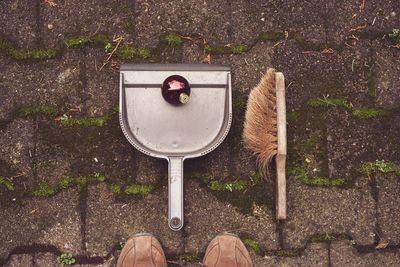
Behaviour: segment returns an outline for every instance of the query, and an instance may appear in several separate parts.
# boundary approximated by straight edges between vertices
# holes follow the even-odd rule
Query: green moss
[[[241,54],[246,52],[250,49],[249,48],[247,45],[243,44],[237,44],[239,45],[235,45],[220,47],[207,46],[206,49],[206,51],[210,53],[223,54]]]
[[[87,185],[91,179],[91,177],[87,176],[78,176],[74,178],[74,183],[79,187],[83,187]]]
[[[342,99],[338,99],[326,97],[323,98],[318,98],[310,99],[307,101],[307,105],[311,107],[342,107],[347,109],[351,109],[353,105],[346,100]]]
[[[67,38],[64,40],[64,44],[65,44],[67,48],[74,48],[80,46],[82,46],[86,44],[91,42],[91,37],[89,36],[76,36],[78,37],[73,37]]]
[[[150,193],[154,190],[154,186],[150,185],[142,184],[132,184],[125,187],[124,193],[130,195],[145,195]]]
[[[372,118],[376,117],[383,116],[387,115],[387,111],[382,109],[372,108],[357,108],[352,111],[352,115],[358,118],[362,118],[363,119],[368,118]]]
[[[58,185],[59,188],[64,189],[65,189],[71,186],[73,183],[74,182],[72,177],[70,176],[63,176],[59,182]]]
[[[275,255],[281,257],[297,257],[301,255],[301,251],[298,249],[287,249],[285,250],[279,250],[275,252]]]
[[[393,29],[391,33],[389,33],[389,37],[395,45],[396,44],[400,44],[400,29]]]
[[[58,184],[58,188],[61,189],[65,189],[71,186],[75,185],[81,188],[86,186],[88,183],[93,182],[103,182],[107,179],[104,175],[97,173],[93,174],[95,175],[89,176],[84,175],[78,176],[73,176],[67,175],[62,177]]]
[[[98,127],[104,126],[107,120],[107,118],[103,116],[101,117],[91,117],[83,118],[85,117],[77,118],[73,118],[65,114],[61,117],[60,121],[61,125],[65,127],[80,126],[100,126]]]
[[[116,52],[116,56],[122,59],[134,59],[139,58],[146,59],[150,57],[151,55],[151,50],[147,48],[138,48],[126,46],[121,46]]]
[[[296,167],[291,170],[289,170],[289,173],[299,178],[301,182],[308,185],[319,186],[327,187],[328,186],[342,186],[346,184],[346,183],[345,179],[340,178],[336,178],[314,177],[310,177],[305,169],[298,167]]]
[[[116,194],[120,194],[121,192],[121,186],[117,184],[114,184],[110,185],[110,188],[111,192],[115,193]]]
[[[317,243],[328,241],[331,241],[335,239],[335,236],[331,234],[325,233],[323,234],[316,234],[310,237],[310,242]]]
[[[49,197],[55,194],[56,193],[56,189],[51,187],[47,182],[43,181],[41,182],[40,182],[36,189],[32,192],[33,195],[39,197]]]
[[[231,47],[231,52],[234,54],[241,54],[246,52],[250,49],[249,48],[248,46],[244,44],[239,44],[241,45],[235,45]]]
[[[29,116],[39,114],[53,115],[57,114],[57,109],[53,107],[49,106],[23,106],[18,109],[17,112],[20,116]]]
[[[107,36],[100,34],[96,34],[98,35],[88,36],[81,36],[71,37],[64,39],[64,43],[67,48],[75,48],[83,46],[91,43],[98,44],[107,45],[105,44],[109,43],[109,39]]]
[[[276,42],[284,39],[285,37],[284,33],[283,32],[279,32],[267,31],[268,32],[263,32],[259,34],[258,39],[258,40],[263,41],[272,41]]]
[[[400,165],[391,162],[387,162],[383,160],[377,160],[374,162],[367,162],[361,165],[360,170],[363,173],[369,176],[374,173],[395,173],[396,175],[400,175]]]
[[[173,34],[167,34],[162,36],[161,37],[161,41],[162,41],[167,44],[173,46],[177,46],[183,44],[184,40],[181,36]]]
[[[236,191],[243,191],[245,190],[247,186],[247,182],[242,180],[235,180],[237,181],[227,182],[211,181],[210,185],[209,183],[209,187],[211,190],[218,191],[227,191],[231,192]]]
[[[243,242],[246,247],[252,250],[256,253],[258,254],[262,251],[261,250],[259,243],[256,240],[250,239],[244,239]]]
[[[14,183],[8,179],[4,178],[5,177],[0,176],[0,185],[1,185],[6,187],[8,191],[14,191],[15,189]]]
[[[200,261],[201,256],[199,255],[201,254],[193,253],[186,253],[184,254],[178,255],[172,258],[174,259],[174,260],[186,262],[190,262],[192,263]]]

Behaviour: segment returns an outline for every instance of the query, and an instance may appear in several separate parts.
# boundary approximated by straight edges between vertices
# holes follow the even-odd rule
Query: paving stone
[[[34,146],[35,126],[33,121],[29,120],[21,119],[17,119],[8,125],[6,129],[0,131],[0,148],[1,154],[0,158],[5,161],[9,165],[22,171],[23,170],[27,171],[31,168],[32,158],[34,151]]]
[[[134,181],[136,173],[136,163],[135,154],[139,152],[132,147],[123,135],[119,125],[117,114],[111,114],[105,125],[101,127],[97,126],[89,127],[62,127],[58,123],[44,119],[38,120],[38,149],[44,150],[49,147],[49,154],[57,155],[57,162],[54,157],[51,164],[60,164],[64,169],[59,168],[53,172],[54,176],[51,177],[53,181],[64,175],[81,176],[92,176],[98,173],[104,175],[109,183],[116,183],[120,184],[129,181],[130,177],[132,178],[130,182]],[[41,161],[45,162],[49,160],[44,156],[38,156]]]
[[[392,148],[396,142],[394,131],[392,132],[390,125],[386,119],[381,117],[370,119],[359,119],[352,116],[350,112],[341,109],[330,112],[327,118],[327,149],[329,176],[333,178],[336,177],[349,178],[359,175],[359,169],[362,163],[368,161],[374,161],[383,157],[388,159],[396,156]]]
[[[301,254],[300,256],[296,257],[283,257],[273,256],[257,257],[254,262],[253,261],[254,266],[292,266],[329,266],[329,250],[327,244],[319,243],[310,243],[307,247]]]
[[[136,182],[146,184],[153,184],[168,180],[168,167],[165,160],[153,158],[149,156],[145,155],[140,152],[136,151],[135,157],[136,161],[136,175],[134,179]],[[134,149],[132,145],[131,149]]]
[[[318,43],[326,43],[326,18],[328,14],[325,1],[320,1],[316,0],[299,2],[294,0],[286,1],[288,0],[280,0],[278,1],[272,1],[264,2],[263,6],[265,15],[265,21],[272,24],[269,30],[274,31],[287,31],[291,34],[298,34],[307,41]]]
[[[237,234],[247,234],[257,241],[268,250],[276,249],[278,245],[278,239],[275,230],[275,222],[274,214],[268,209],[264,207],[260,207],[258,211],[255,215],[246,215],[238,211],[238,209],[226,202],[220,201],[215,197],[209,189],[203,187],[197,182],[189,180],[185,184],[185,224],[184,231],[186,235],[184,248],[186,253],[204,253],[209,242],[217,235],[225,232],[229,232]]]
[[[311,235],[328,233],[339,234],[346,234],[350,236],[360,245],[368,245],[373,244],[375,234],[374,229],[376,221],[374,206],[374,200],[370,192],[367,179],[358,179],[353,188],[346,189],[338,188],[328,188],[314,187],[302,184],[298,178],[289,176],[287,182],[288,186],[287,190],[288,200],[288,218],[285,222],[283,231],[284,247],[300,247],[305,245],[307,240]]]
[[[97,1],[93,0],[83,2],[77,1],[56,2],[57,6],[51,6],[44,1],[40,1],[40,30],[46,47],[54,47],[60,44],[66,37],[87,36],[97,33],[105,34],[111,37],[123,35],[128,42],[130,35],[134,30],[133,2],[127,0],[121,1],[112,0],[110,1]]]
[[[63,57],[58,59],[40,61],[35,63],[31,61],[24,64],[12,61],[0,75],[3,86],[7,89],[3,98],[7,105],[8,109],[1,112],[6,117],[11,117],[13,112],[18,108],[22,106],[35,105],[33,106],[43,105],[52,106],[58,108],[64,107],[68,109],[82,110],[85,93],[82,82],[80,78],[80,58],[81,56],[79,51],[69,51],[64,53]]]
[[[249,93],[252,88],[258,84],[262,76],[266,72],[268,68],[273,67],[271,57],[274,53],[271,47],[265,43],[257,43],[251,50],[243,54],[237,55],[211,55],[211,63],[216,64],[220,64],[230,66],[232,70],[232,85],[233,97],[234,99],[236,94],[240,95]],[[234,110],[234,115],[235,117],[237,111]]]
[[[59,146],[55,145],[55,146],[44,145],[39,143],[40,144],[36,144],[36,148],[35,155],[36,155],[35,162],[35,169],[38,182],[39,181],[45,181],[49,183],[53,187],[57,186],[62,177],[71,174],[71,163],[70,158],[66,151]]]
[[[250,2],[243,0],[234,0],[230,2],[230,6],[231,12],[230,21],[231,27],[230,32],[232,43],[239,44],[244,44],[251,45],[257,39],[259,34],[264,30],[274,30],[271,25],[272,15],[274,15],[270,13],[266,13],[265,6],[269,5],[268,1],[263,1],[259,0]]]
[[[153,0],[141,0],[135,2],[135,15],[136,19],[135,30],[135,44],[147,47],[154,47],[158,44],[160,36],[165,33],[178,33],[184,36],[202,35],[211,44],[226,44],[229,42],[230,16],[229,1],[223,0],[213,1],[209,0],[197,1],[181,1],[177,0],[165,2],[161,2]]]
[[[0,258],[6,257],[11,250],[19,246],[27,246],[35,244],[53,245],[63,252],[68,252],[74,254],[78,254],[82,253],[81,246],[81,241],[80,220],[78,206],[78,192],[74,189],[69,189],[49,198],[33,198],[23,200],[21,204],[13,203],[1,207],[1,211],[3,218],[0,222],[0,233],[1,231],[0,242],[2,245],[2,249],[0,253]]]
[[[400,245],[400,228],[398,223],[400,219],[400,202],[397,196],[400,188],[400,184],[399,177],[394,174],[381,174],[375,176],[378,192],[377,210],[378,224],[381,231],[379,238],[383,242],[390,242],[391,245]]]
[[[342,110],[337,110],[327,115],[327,146],[329,175],[332,177],[353,177],[359,175],[359,169],[362,163],[370,161],[374,162],[376,160],[397,161],[399,157],[398,150],[400,147],[400,143],[397,136],[400,129],[400,114],[394,113],[388,116],[365,119],[356,118],[346,111]]]
[[[400,14],[400,7],[396,1],[390,0],[382,2],[376,1],[371,1],[349,2],[344,0],[328,1],[327,3],[328,9],[328,15],[326,19],[327,23],[327,32],[329,41],[343,44],[350,39],[353,34],[357,36],[360,33],[367,38],[373,38],[376,36],[382,37],[385,33],[393,31],[391,29],[398,27],[398,23]],[[362,3],[366,3],[363,7]]]
[[[400,49],[388,48],[383,45],[379,43],[375,43],[374,49],[375,53],[376,63],[375,72],[376,78],[376,98],[378,106],[387,109],[400,107],[400,77],[396,74],[400,73],[400,67],[396,59],[400,56]],[[398,15],[400,17],[400,10]]]
[[[57,262],[57,256],[52,253],[36,253],[34,256],[34,264],[31,266],[50,267],[57,267],[61,265]]]
[[[168,228],[167,219],[167,207],[168,203],[167,194],[167,188],[163,187],[148,195],[142,199],[138,198],[130,198],[123,202],[119,202],[115,200],[113,195],[104,184],[94,186],[90,186],[88,192],[86,228],[86,243],[88,256],[106,256],[118,242],[125,241],[134,234],[144,232],[152,233],[160,240],[166,252],[175,254],[180,253],[183,239],[182,233],[172,231]]]
[[[279,46],[276,48],[272,58],[272,63],[275,68],[284,73],[285,77],[287,90],[286,92],[287,110],[291,111],[299,109],[311,98],[321,98],[326,97],[344,99],[349,100],[355,107],[364,106],[371,106],[373,103],[369,94],[368,81],[367,76],[370,71],[370,67],[365,67],[365,65],[371,66],[369,42],[362,43],[354,49],[350,49],[340,52],[336,51],[332,54],[326,54],[315,51],[307,51],[307,48],[303,48],[294,42],[289,41],[285,46]]]
[[[116,111],[119,105],[119,73],[117,69],[112,67],[113,61],[103,68],[101,68],[107,57],[103,49],[97,49],[87,48],[85,51],[84,62],[85,60],[85,68],[84,72],[85,76],[87,96],[86,101],[87,114],[90,116],[106,116]]]
[[[15,254],[14,256],[13,254],[5,265],[5,267],[17,267],[24,266],[28,267],[33,266],[33,256],[29,254]]]
[[[380,266],[400,266],[400,253],[398,249],[387,249],[380,251],[376,250],[372,252],[365,253],[361,253],[357,252],[356,248],[352,246],[348,241],[335,241],[331,243],[330,254],[330,258],[331,266],[363,266],[367,267]]]
[[[38,46],[38,42],[39,36],[38,36],[36,20],[37,16],[36,2],[27,0],[6,0],[0,2],[0,25],[2,25],[0,29],[0,36],[12,42],[19,48],[24,49],[32,49]]]

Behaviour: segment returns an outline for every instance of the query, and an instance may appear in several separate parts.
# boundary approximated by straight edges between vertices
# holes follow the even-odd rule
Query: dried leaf
[[[327,48],[322,51],[321,52],[321,53],[326,54],[333,54],[335,51],[331,48]]]
[[[385,241],[380,242],[375,248],[378,249],[384,249],[388,246],[389,242]]]
[[[44,2],[45,3],[49,5],[50,7],[54,7],[57,6],[57,2],[56,4],[55,0],[43,0]]]

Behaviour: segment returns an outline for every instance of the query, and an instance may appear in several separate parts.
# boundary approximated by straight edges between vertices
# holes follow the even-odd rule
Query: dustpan
[[[171,229],[177,231],[183,227],[184,220],[183,209],[183,163],[185,159],[202,156],[210,152],[220,145],[228,133],[232,118],[231,81],[230,68],[225,66],[198,64],[126,64],[121,66],[120,73],[120,122],[123,133],[130,143],[137,149],[145,154],[153,157],[166,159],[169,165],[168,170],[168,186],[169,190],[168,211],[168,224]],[[168,90],[174,90],[175,83],[189,88],[186,93],[180,95],[181,103],[172,103],[163,94],[163,89],[166,84],[170,85]]]

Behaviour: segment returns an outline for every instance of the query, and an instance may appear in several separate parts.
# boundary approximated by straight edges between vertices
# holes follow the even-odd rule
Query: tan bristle
[[[265,176],[272,157],[277,153],[277,129],[276,106],[275,71],[274,69],[270,68],[262,78],[260,82],[251,92],[248,99],[244,125],[243,138],[245,145],[245,147],[252,151],[257,157],[258,164],[260,171]]]

